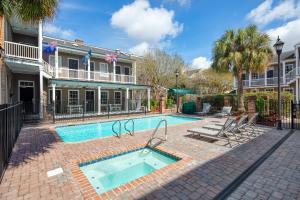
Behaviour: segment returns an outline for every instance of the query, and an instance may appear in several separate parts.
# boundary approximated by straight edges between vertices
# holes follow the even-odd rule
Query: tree
[[[196,90],[198,94],[217,94],[224,93],[228,92],[232,90],[233,82],[233,77],[231,73],[227,72],[217,72],[211,68],[206,69],[202,70],[197,70],[196,73],[191,74],[187,83],[188,88],[193,88]]]
[[[215,42],[213,50],[213,62],[212,66],[215,70],[220,71],[232,71],[235,76],[237,77],[238,87],[237,91],[238,95],[238,107],[239,111],[243,112],[245,111],[244,102],[243,90],[242,75],[244,71],[262,72],[265,68],[269,62],[272,55],[272,50],[270,46],[270,39],[268,35],[259,31],[255,25],[251,25],[243,29],[233,30],[227,30],[221,38]]]
[[[58,4],[58,0],[1,0],[0,3],[0,16],[2,17],[4,16],[9,17],[13,14],[20,18],[22,21],[35,23],[46,18],[52,18],[54,15]]]
[[[142,84],[146,84],[152,86],[154,96],[157,100],[164,91],[164,88],[170,88],[175,87],[176,83],[175,76],[175,70],[179,70],[180,73],[178,82],[180,87],[185,87],[185,81],[186,77],[184,71],[186,66],[183,60],[180,56],[176,55],[170,55],[163,51],[158,49],[156,49],[146,53],[140,60],[137,64],[138,82]]]

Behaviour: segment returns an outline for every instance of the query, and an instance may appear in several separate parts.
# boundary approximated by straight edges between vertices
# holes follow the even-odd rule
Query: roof
[[[92,53],[100,54],[104,56],[107,54],[117,53],[116,52],[116,50],[105,48],[98,47],[91,45],[83,43],[84,44],[77,43],[74,41],[60,39],[48,36],[43,36],[43,42],[45,42],[49,43],[55,41],[57,42],[57,46],[67,48],[67,49],[78,50],[82,51],[87,52],[92,49]],[[117,56],[120,58],[130,60],[134,60],[139,57],[134,55],[122,52]]]
[[[105,88],[125,89],[127,88],[132,89],[147,89],[151,87],[147,85],[133,84],[118,83],[108,82],[92,82],[73,80],[69,80],[55,79],[51,79],[50,82],[50,84],[54,84],[59,87],[83,87],[92,88],[92,87],[96,88],[100,86],[100,87]]]
[[[280,57],[282,61],[283,60],[295,59],[295,51],[293,50],[289,51],[283,52],[282,53]],[[277,54],[276,56],[275,54],[272,59],[272,62],[275,63],[277,62],[278,58]]]

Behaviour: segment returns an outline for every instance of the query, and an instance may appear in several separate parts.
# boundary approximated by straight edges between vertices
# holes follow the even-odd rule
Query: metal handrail
[[[124,128],[132,137],[134,135],[135,129],[135,124],[133,119],[131,119],[127,120],[124,124]],[[127,125],[131,120],[132,124],[132,131],[130,131],[127,127]]]
[[[121,124],[120,120],[118,120],[114,122],[112,126],[112,130],[115,134],[118,138],[119,137],[121,136]],[[117,131],[116,132],[114,128],[117,123],[119,123],[119,134]]]
[[[167,140],[167,121],[166,119],[162,119],[158,124],[156,127],[156,128],[153,132],[148,142],[147,143],[148,146],[151,145],[152,140],[155,139],[159,139],[161,143],[162,142],[168,141]],[[155,136],[157,132],[160,127],[160,125],[163,123],[165,123],[165,127],[164,125],[165,130],[165,134],[164,136],[166,137],[162,138],[156,138]]]

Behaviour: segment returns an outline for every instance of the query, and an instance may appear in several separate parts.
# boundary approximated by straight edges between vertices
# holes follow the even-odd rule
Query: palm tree
[[[223,36],[218,40],[215,43],[213,51],[213,62],[212,67],[218,71],[232,71],[235,77],[237,77],[238,87],[237,91],[238,95],[238,111],[245,112],[244,102],[243,89],[242,75],[244,71],[260,72],[264,71],[272,56],[272,49],[270,45],[270,39],[268,35],[259,31],[255,25],[251,25],[243,29],[233,30],[227,30]]]
[[[1,0],[0,3],[0,17],[4,16],[9,17],[13,14],[14,14],[18,17],[23,21],[28,22],[33,22],[33,23],[37,22],[46,18],[52,18],[54,15],[58,4],[58,0]]]

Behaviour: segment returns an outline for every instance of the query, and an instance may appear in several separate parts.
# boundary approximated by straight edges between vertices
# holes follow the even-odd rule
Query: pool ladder
[[[124,127],[125,131],[127,131],[128,134],[132,136],[134,135],[135,129],[135,124],[133,119],[129,119],[124,123]],[[112,126],[112,131],[113,131],[115,136],[117,137],[121,137],[122,129],[122,125],[120,120],[118,120],[114,122]],[[132,130],[128,129],[127,125],[128,125],[129,122],[133,123],[132,124]],[[118,123],[118,126],[119,124],[118,131],[115,129],[115,127]]]
[[[153,147],[157,146],[166,141],[167,141],[167,121],[166,119],[162,119],[158,124],[156,127],[156,128],[153,132],[148,142],[147,141],[147,146]],[[155,137],[157,133],[157,132],[163,122],[164,124],[164,138],[156,137]],[[156,139],[159,141],[156,143],[152,144],[152,143],[154,139]]]

